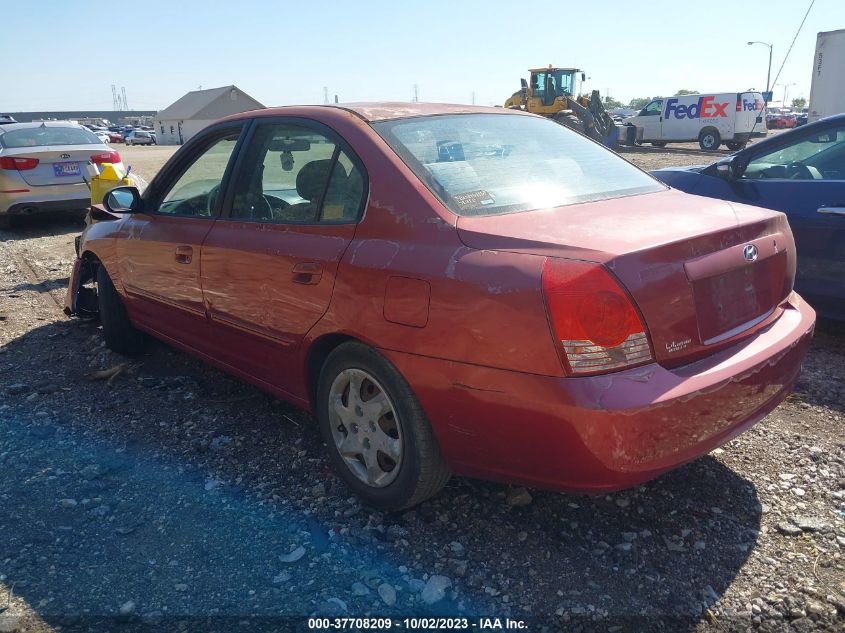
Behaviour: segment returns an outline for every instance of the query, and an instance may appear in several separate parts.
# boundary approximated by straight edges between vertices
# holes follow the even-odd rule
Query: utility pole
[[[124,111],[129,109],[126,95],[126,91],[125,86],[121,88],[123,103],[123,107]]]
[[[476,94],[473,90],[471,99],[472,105],[476,105]]]
[[[329,91],[327,86],[323,86],[324,98],[324,104],[329,104]]]
[[[113,110],[116,111],[120,110],[120,104],[115,84],[112,84],[111,87],[113,102]]]
[[[770,79],[771,71],[773,44],[760,41],[749,41],[747,45],[761,44],[768,47],[769,49],[768,65],[766,87],[767,94],[770,90]]]
[[[417,103],[419,100],[418,88],[418,84],[413,84],[413,91],[412,102]]]

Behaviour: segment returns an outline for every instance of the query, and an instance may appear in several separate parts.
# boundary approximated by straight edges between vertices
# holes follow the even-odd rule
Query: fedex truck
[[[671,142],[698,142],[702,150],[715,152],[723,142],[731,150],[741,149],[753,137],[765,137],[767,133],[764,118],[765,103],[761,92],[741,92],[680,95],[652,100],[636,115],[625,120],[623,124],[636,126],[636,140],[661,147]]]
[[[809,104],[808,122],[812,122],[820,118],[840,113],[845,112],[845,60],[845,29],[834,31],[818,33],[814,62]]]

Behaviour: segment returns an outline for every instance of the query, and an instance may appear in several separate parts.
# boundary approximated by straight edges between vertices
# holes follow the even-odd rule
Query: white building
[[[210,89],[191,91],[163,110],[159,111],[154,118],[154,124],[158,144],[165,145],[182,144],[202,129],[223,116],[266,107],[233,85]]]

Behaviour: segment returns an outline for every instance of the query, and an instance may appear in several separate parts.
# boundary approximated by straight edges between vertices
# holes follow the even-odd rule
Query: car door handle
[[[191,246],[181,245],[176,247],[175,252],[175,259],[177,263],[184,264],[190,264],[192,260],[193,250]]]
[[[313,285],[319,283],[322,275],[322,266],[316,262],[300,262],[295,264],[292,271],[293,277],[293,282],[306,285]]]
[[[827,215],[834,215],[845,216],[845,207],[821,207],[817,209],[817,213]]]

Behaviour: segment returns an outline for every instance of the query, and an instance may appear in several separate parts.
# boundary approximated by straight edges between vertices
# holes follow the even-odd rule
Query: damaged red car
[[[226,118],[203,130],[177,151],[142,194],[128,186],[110,192],[81,237],[67,300],[68,313],[100,317],[107,346],[124,354],[139,350],[147,333],[314,413],[336,471],[368,504],[387,509],[406,508],[439,492],[452,473],[560,490],[602,492],[630,487],[701,456],[747,429],[778,405],[794,385],[813,332],[815,313],[793,290],[797,253],[784,214],[673,191],[597,143],[549,120],[513,110],[424,104],[363,104],[265,109]]]

